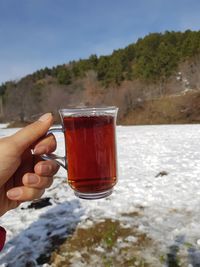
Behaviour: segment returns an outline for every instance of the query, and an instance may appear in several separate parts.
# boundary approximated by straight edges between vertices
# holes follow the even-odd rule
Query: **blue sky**
[[[36,70],[47,66],[49,67],[65,63],[69,61],[87,57],[92,54],[102,55],[109,54],[115,49],[122,48],[151,32],[163,32],[166,30],[183,31],[187,29],[196,30],[200,30],[200,0],[0,0],[0,83],[9,80],[17,79]]]

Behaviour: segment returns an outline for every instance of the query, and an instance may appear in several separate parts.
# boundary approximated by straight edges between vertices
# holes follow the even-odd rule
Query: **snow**
[[[200,125],[163,125],[161,126],[117,126],[118,168],[119,180],[112,195],[104,199],[96,200],[81,200],[74,196],[73,191],[67,186],[65,169],[60,169],[51,188],[47,190],[44,197],[51,197],[52,205],[38,210],[26,208],[29,203],[24,203],[18,208],[5,214],[0,220],[0,224],[7,229],[7,243],[0,255],[0,266],[19,266],[24,266],[27,261],[36,266],[36,260],[40,254],[45,252],[54,237],[66,237],[77,227],[86,228],[90,227],[97,221],[101,221],[107,218],[121,220],[123,228],[137,226],[139,231],[145,233],[159,244],[160,251],[166,251],[173,244],[189,243],[198,250],[200,244],[199,220],[200,216],[200,152],[199,148],[200,130]],[[0,125],[0,136],[13,134],[17,129],[5,129]],[[56,154],[63,154],[63,138],[58,136],[58,150]],[[129,236],[125,241],[133,243],[137,241],[137,237]],[[130,219],[129,213],[137,212],[141,215]],[[192,255],[198,258],[198,251],[194,251]],[[104,250],[100,246],[96,250]]]

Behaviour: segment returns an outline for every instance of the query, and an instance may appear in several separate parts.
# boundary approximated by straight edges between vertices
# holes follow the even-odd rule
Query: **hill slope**
[[[92,55],[87,59],[71,62],[51,68],[45,68],[23,78],[19,81],[10,81],[0,86],[0,117],[2,121],[19,120],[22,122],[34,120],[41,113],[50,111],[56,114],[59,108],[75,106],[91,106],[116,105],[120,108],[119,117],[119,123],[141,124],[158,123],[172,123],[179,122],[186,123],[199,122],[199,109],[193,108],[193,103],[197,97],[200,86],[200,31],[189,31],[182,32],[152,33],[122,49],[117,50],[108,56],[100,56]],[[177,110],[181,110],[182,101],[187,103],[187,98],[189,103],[187,108],[198,115],[185,117]],[[187,91],[196,92],[191,98],[191,94],[187,94],[183,97],[181,93]],[[171,95],[176,95],[176,101],[171,99]],[[165,116],[161,116],[161,114],[169,114]],[[180,100],[177,99],[179,94]],[[170,110],[173,109],[174,113]]]

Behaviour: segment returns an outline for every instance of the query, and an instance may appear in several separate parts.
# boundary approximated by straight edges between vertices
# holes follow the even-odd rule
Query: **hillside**
[[[47,67],[25,77],[18,81],[8,81],[0,86],[0,121],[33,121],[39,114],[50,111],[57,115],[58,108],[77,106],[90,106],[117,105],[120,109],[118,122],[121,124],[146,124],[169,123],[195,123],[200,122],[199,97],[200,83],[200,31],[192,31],[188,30],[184,32],[178,32],[152,33],[122,49],[115,50],[110,56],[100,56],[92,55],[87,59],[82,59],[65,64],[56,66],[51,69]]]
[[[171,124],[200,123],[200,91],[189,92],[178,95],[173,95],[165,96],[155,100],[150,100],[145,102],[140,106],[136,107],[135,109],[130,111],[125,117],[122,124],[129,125],[133,123],[136,125],[157,124]]]

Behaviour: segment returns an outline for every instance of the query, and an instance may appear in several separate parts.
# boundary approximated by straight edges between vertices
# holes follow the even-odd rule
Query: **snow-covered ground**
[[[117,127],[119,181],[112,195],[104,199],[89,201],[76,198],[66,182],[66,174],[64,170],[60,169],[51,188],[45,193],[45,197],[50,197],[52,205],[41,209],[27,209],[28,203],[24,203],[17,209],[9,212],[0,219],[0,224],[7,229],[7,243],[0,255],[0,266],[26,266],[25,263],[31,262],[33,266],[38,266],[35,261],[48,247],[52,236],[66,236],[77,227],[87,228],[91,226],[93,222],[107,218],[120,220],[124,213],[130,214],[142,209],[142,215],[130,221],[127,219],[125,227],[136,225],[140,231],[145,233],[159,245],[159,249],[162,253],[167,252],[168,248],[173,245],[190,244],[190,258],[196,258],[196,264],[200,264],[200,216],[200,151],[199,147],[200,135],[200,125],[163,125],[161,126],[141,126]],[[5,129],[0,125],[0,137],[13,133],[17,129]],[[58,147],[63,148],[63,139],[58,137]],[[190,259],[189,267],[200,265],[193,265]],[[58,149],[58,153],[62,153],[63,149]]]

